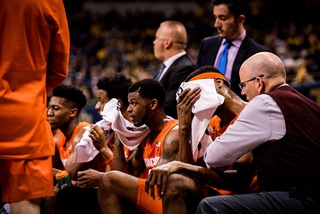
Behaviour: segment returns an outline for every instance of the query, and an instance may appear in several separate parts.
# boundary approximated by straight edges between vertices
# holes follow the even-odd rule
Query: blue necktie
[[[160,78],[165,68],[166,67],[164,63],[163,63],[161,68],[158,73],[155,79],[159,81],[160,81]]]
[[[221,55],[218,65],[218,67],[217,67],[220,72],[224,75],[225,75],[226,65],[227,64],[228,50],[232,44],[231,42],[226,41],[225,43],[225,47]]]

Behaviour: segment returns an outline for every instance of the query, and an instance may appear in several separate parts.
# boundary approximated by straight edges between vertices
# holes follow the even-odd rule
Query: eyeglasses
[[[256,79],[258,77],[262,78],[263,77],[265,76],[263,75],[259,75],[261,76],[257,76],[253,78],[246,81],[242,82],[238,84],[241,90],[246,86],[246,83]]]

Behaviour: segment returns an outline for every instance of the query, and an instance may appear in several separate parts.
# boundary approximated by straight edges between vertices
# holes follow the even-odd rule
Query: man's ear
[[[70,117],[77,117],[75,116],[79,114],[79,112],[77,108],[76,108],[71,108],[70,113]]]
[[[258,85],[259,89],[259,93],[264,93],[265,87],[264,88],[265,85],[262,78],[261,77],[257,77]]]
[[[152,99],[150,102],[150,108],[151,110],[155,110],[158,105],[158,100],[156,99]]]
[[[220,90],[224,84],[223,80],[219,78],[216,78],[215,81],[216,85]]]
[[[244,23],[246,19],[245,15],[241,14],[237,19],[238,24],[244,24]]]
[[[164,41],[164,45],[165,49],[168,49],[172,44],[172,39],[170,38],[166,38]]]

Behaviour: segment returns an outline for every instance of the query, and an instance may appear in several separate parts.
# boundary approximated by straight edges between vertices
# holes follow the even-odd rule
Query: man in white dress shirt
[[[286,75],[285,68],[280,58],[269,52],[262,52],[254,55],[243,63],[240,69],[240,74],[242,94],[246,96],[249,102],[233,125],[229,127],[225,133],[214,141],[206,150],[204,160],[209,168],[218,168],[226,166],[232,163],[244,154],[252,150],[255,164],[257,169],[259,193],[255,193],[243,195],[217,196],[204,199],[199,204],[197,213],[316,213],[320,213],[320,185],[319,181],[320,171],[320,107],[313,101],[307,98],[291,87],[286,84]]]

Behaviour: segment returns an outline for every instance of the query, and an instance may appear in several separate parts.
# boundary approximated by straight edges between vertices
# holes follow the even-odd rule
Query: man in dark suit
[[[176,119],[177,119],[176,100],[176,93],[181,83],[189,74],[195,70],[194,64],[190,59],[185,51],[187,39],[187,33],[185,27],[182,23],[175,21],[166,21],[161,23],[156,33],[155,41],[153,42],[154,46],[154,51],[155,57],[163,62],[162,68],[155,74],[154,79],[157,79],[164,87],[166,91],[166,99],[163,106],[164,112],[168,115]]]
[[[232,90],[243,99],[246,100],[245,96],[241,95],[241,91],[237,84],[240,82],[239,75],[239,70],[242,63],[251,56],[258,52],[267,51],[269,50],[263,46],[258,44],[247,35],[244,27],[244,23],[246,19],[246,15],[248,7],[243,0],[212,0],[213,8],[213,13],[215,21],[214,25],[220,35],[204,38],[201,42],[199,49],[196,67],[197,68],[207,65],[212,65],[218,68],[223,73],[230,85]],[[228,49],[227,61],[226,63],[225,72],[220,68],[219,61],[224,50],[228,42],[232,44]]]

